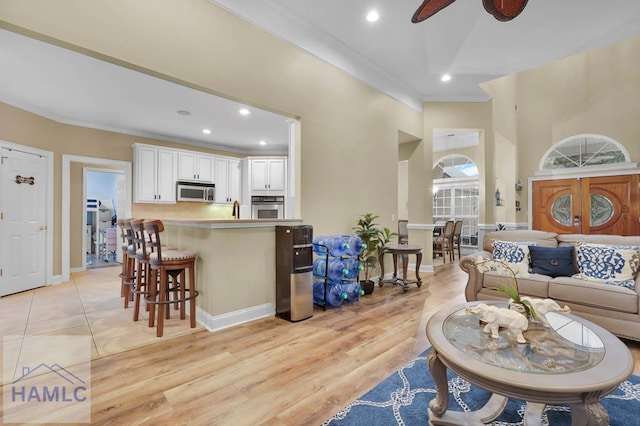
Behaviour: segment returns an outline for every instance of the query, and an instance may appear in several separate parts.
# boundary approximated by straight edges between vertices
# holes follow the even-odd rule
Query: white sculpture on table
[[[536,314],[537,319],[541,322],[544,327],[548,328],[551,326],[545,316],[545,314],[549,312],[553,312],[570,313],[570,309],[568,306],[560,307],[554,300],[550,299],[539,299],[533,298],[526,296],[522,296],[521,299],[523,301],[528,301],[533,307]]]
[[[478,315],[481,321],[485,322],[486,324],[483,330],[486,333],[490,333],[493,339],[497,339],[499,335],[498,331],[500,326],[506,328],[515,336],[518,343],[527,343],[522,333],[528,329],[528,321],[525,316],[513,310],[505,308],[500,308],[496,306],[481,303],[475,306],[467,307],[466,310],[469,313]]]

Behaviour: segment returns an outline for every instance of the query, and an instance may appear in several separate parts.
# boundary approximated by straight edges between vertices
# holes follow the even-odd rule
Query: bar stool
[[[122,251],[123,255],[121,279],[121,297],[124,297],[124,308],[128,308],[128,304],[131,299],[131,288],[134,284],[135,276],[135,258],[130,255],[130,252],[134,250],[133,245],[132,232],[130,222],[136,219],[130,218],[126,219],[120,219],[116,222],[121,231],[122,243]]]
[[[185,306],[189,300],[190,314],[190,327],[195,329],[196,323],[196,309],[195,299],[199,294],[195,287],[195,263],[197,255],[194,251],[167,249],[161,246],[160,233],[164,231],[164,226],[161,220],[149,220],[144,222],[144,229],[148,235],[147,245],[151,250],[149,256],[149,263],[151,270],[150,281],[155,282],[159,273],[159,282],[156,293],[155,286],[149,286],[149,293],[146,300],[149,307],[149,326],[154,327],[155,309],[158,305],[157,336],[163,336],[164,319],[169,317],[170,303],[178,303],[180,310],[180,319],[186,319]],[[169,300],[169,293],[174,293],[174,301]],[[187,287],[186,272],[187,268],[189,272],[188,286]]]
[[[127,250],[128,248],[126,236],[126,231],[124,219],[117,219],[117,225],[120,231],[122,243],[121,247],[123,255],[122,262],[122,269],[119,275],[121,278],[121,293],[120,297],[123,297],[125,292],[125,284],[124,286],[126,272],[126,268],[128,255]]]
[[[134,250],[130,251],[129,256],[135,258],[135,268],[136,270],[134,283],[130,291],[134,297],[134,307],[133,320],[138,322],[139,316],[141,295],[147,296],[150,292],[155,292],[155,283],[150,273],[149,258],[151,248],[146,246],[146,241],[144,227],[144,221],[141,219],[135,219],[130,221],[132,233],[132,238]]]

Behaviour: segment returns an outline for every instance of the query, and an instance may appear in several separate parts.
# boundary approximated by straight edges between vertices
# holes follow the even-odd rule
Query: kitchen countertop
[[[267,227],[271,227],[279,225],[300,225],[304,220],[295,218],[285,219],[244,219],[220,218],[218,219],[162,219],[163,223],[171,225],[180,226],[211,228],[246,228]]]

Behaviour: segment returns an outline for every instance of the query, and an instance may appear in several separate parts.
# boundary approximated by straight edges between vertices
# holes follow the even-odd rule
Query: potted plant
[[[500,269],[506,270],[509,274],[510,284],[508,285],[497,287],[492,287],[491,289],[499,292],[509,297],[508,307],[521,313],[529,319],[537,320],[537,316],[533,305],[527,300],[522,300],[520,296],[517,284],[517,272],[514,271],[508,263],[502,260],[492,259],[484,259],[480,257],[474,262],[479,271],[483,272],[488,271],[496,271]]]
[[[359,260],[363,268],[364,280],[359,281],[365,294],[372,294],[375,284],[371,278],[377,267],[379,254],[384,250],[384,245],[388,243],[393,236],[398,235],[394,232],[391,232],[389,228],[383,227],[381,229],[375,221],[379,216],[371,213],[367,213],[358,217],[357,225],[353,229],[357,235],[361,238],[365,246],[359,256]]]

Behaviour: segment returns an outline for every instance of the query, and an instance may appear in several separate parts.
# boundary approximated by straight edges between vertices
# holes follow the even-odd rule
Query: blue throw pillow
[[[529,246],[532,269],[531,267],[531,272],[533,273],[546,275],[552,277],[564,276],[569,277],[577,272],[574,263],[574,246],[553,247]]]

